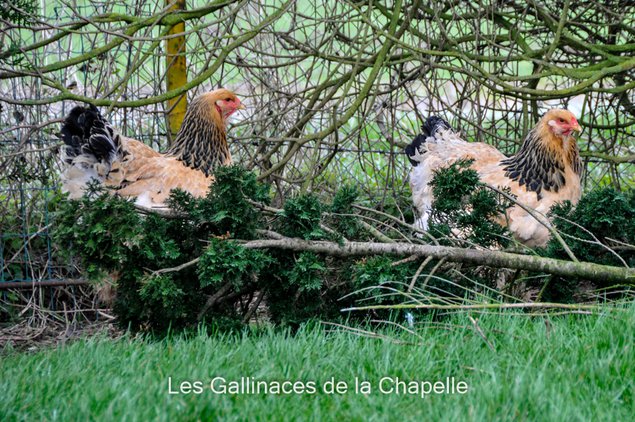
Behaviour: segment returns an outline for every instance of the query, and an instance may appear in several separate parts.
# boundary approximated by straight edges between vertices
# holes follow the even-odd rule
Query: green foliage
[[[314,261],[302,255],[300,265],[305,269],[276,272],[272,269],[282,270],[283,266],[273,267],[264,279],[268,281],[266,299],[271,321],[277,324],[298,328],[302,324],[315,319],[319,320],[336,321],[342,318],[341,309],[349,303],[340,300],[345,294],[350,293],[350,284],[347,280],[338,276],[339,271],[327,272],[318,268],[324,264],[320,257]],[[299,277],[293,278],[304,271],[312,273],[309,280],[303,280]],[[293,262],[282,259],[281,262]],[[337,286],[337,281],[341,282],[341,285]],[[334,266],[340,266],[338,261]]]
[[[301,323],[314,318],[323,318],[332,319],[338,316],[340,307],[337,301],[341,296],[338,289],[332,289],[328,282],[335,278],[334,274],[328,272],[326,260],[323,256],[309,252],[296,253],[277,250],[270,253],[275,260],[260,277],[267,292],[267,303],[272,321],[279,324],[290,325],[296,327]],[[334,267],[338,267],[337,263]]]
[[[393,257],[379,256],[365,258],[354,263],[351,276],[354,289],[359,291],[359,297],[367,298],[365,303],[390,304],[399,304],[405,302],[409,291],[413,278],[423,261],[423,258],[404,262],[395,261]],[[494,285],[494,283],[480,277],[480,269],[467,266],[463,267],[460,272],[455,271],[457,264],[447,264],[436,270],[433,277],[429,277],[431,270],[439,263],[435,259],[419,270],[419,276],[412,287],[420,290],[425,283],[425,291],[444,297],[463,297],[468,289],[475,291],[481,289],[475,286],[474,280],[481,285]],[[420,314],[416,311],[408,311],[413,314]]]
[[[635,245],[635,191],[620,192],[608,187],[593,190],[583,196],[575,207],[569,202],[554,205],[550,213],[556,229],[562,233],[564,239],[576,257],[582,261],[618,266],[635,266],[635,251],[631,245]],[[570,300],[581,280],[555,277],[544,292],[544,298],[550,300]],[[555,258],[568,260],[570,258],[557,240],[551,239],[545,249],[540,251],[542,255]],[[609,283],[600,283],[597,287],[609,287]]]
[[[182,289],[178,287],[171,275],[147,276],[141,280],[141,288],[139,292],[139,297],[145,306],[144,313],[148,319],[155,319],[159,316],[167,321],[171,321],[178,320],[185,316],[182,304],[185,298],[185,293]]]
[[[55,238],[58,245],[80,259],[80,264],[93,279],[108,276],[117,282],[117,293],[113,308],[121,324],[136,329],[148,329],[158,332],[195,325],[203,315],[208,325],[236,327],[247,310],[240,300],[264,292],[274,321],[295,325],[308,319],[322,317],[337,318],[342,305],[338,299],[351,291],[350,276],[340,268],[351,268],[344,260],[332,261],[318,254],[255,250],[245,248],[231,238],[248,240],[257,238],[257,230],[267,228],[267,222],[257,203],[268,203],[269,187],[258,183],[254,174],[234,166],[219,169],[215,175],[216,181],[205,198],[195,198],[183,191],[173,191],[168,202],[176,215],[167,218],[154,214],[140,216],[131,202],[116,196],[97,186],[91,186],[83,199],[62,202],[56,215]],[[302,195],[287,201],[282,212],[269,221],[284,234],[308,239],[325,238],[327,234],[320,226],[325,219],[324,212],[352,213],[352,204],[358,194],[354,188],[344,188],[330,205],[323,204],[316,195]],[[334,216],[328,221],[351,236],[357,229],[356,223],[347,216]],[[197,259],[196,265],[183,265]],[[205,307],[209,299],[213,306]]]
[[[348,303],[340,299],[352,291],[350,269],[353,265],[350,259],[327,258],[311,252],[291,253],[277,251],[272,253],[275,258],[275,265],[270,266],[264,279],[269,280],[267,301],[273,322],[296,326],[300,323],[315,318],[322,318],[332,320],[341,318],[340,309]],[[304,194],[286,201],[282,212],[275,223],[276,230],[287,236],[313,240],[329,238],[333,240],[341,240],[344,236],[350,240],[361,234],[359,223],[355,217],[340,214],[354,214],[352,204],[357,199],[358,190],[351,186],[344,186],[336,193],[331,204],[324,204],[315,194]],[[336,232],[327,232],[320,226],[325,223]]]
[[[498,245],[504,247],[509,243],[510,234],[506,228],[495,222],[496,218],[503,218],[506,209],[510,207],[512,203],[488,188],[481,182],[476,171],[469,168],[474,160],[458,160],[448,167],[437,171],[431,183],[435,200],[433,206],[430,221],[431,232],[436,235],[447,236],[453,232],[458,232],[472,243],[485,247],[490,247]]]
[[[356,186],[350,185],[345,185],[337,191],[332,201],[330,208],[330,212],[334,214],[332,218],[332,226],[342,235],[347,238],[352,238],[360,236],[361,226],[357,217],[353,215],[354,213],[352,206],[359,196],[359,191]]]
[[[294,263],[288,270],[282,269],[285,278],[289,286],[297,286],[299,292],[312,291],[316,291],[320,289],[326,276],[325,272],[327,269],[321,257],[314,253],[308,252],[302,252],[294,259]]]
[[[280,233],[290,237],[298,237],[309,240],[312,239],[320,239],[325,235],[324,231],[320,228],[321,219],[325,206],[321,203],[316,195],[310,193],[301,195],[295,198],[289,199],[285,202],[282,214],[283,218],[280,220],[278,225]]]
[[[259,203],[267,203],[269,188],[257,182],[254,174],[237,167],[219,169],[208,196],[197,199],[182,191],[172,192],[169,202],[176,214],[168,218],[153,214],[140,217],[133,204],[93,185],[82,200],[63,202],[57,215],[55,238],[58,244],[80,258],[82,265],[91,278],[108,275],[117,280],[117,294],[114,309],[121,323],[137,329],[149,329],[159,332],[190,327],[201,320],[224,329],[243,325],[256,308],[255,297],[264,297],[271,321],[295,327],[311,319],[339,320],[343,317],[340,310],[362,299],[365,304],[392,304],[402,302],[415,273],[420,269],[420,276],[413,287],[420,288],[423,282],[439,296],[462,298],[469,291],[485,291],[483,286],[495,287],[494,277],[479,267],[455,264],[438,265],[434,260],[421,269],[421,259],[398,262],[394,257],[382,256],[355,258],[340,258],[309,252],[248,249],[240,242],[254,240],[272,228],[286,236],[313,240],[334,239],[363,240],[368,234],[361,228],[353,205],[359,195],[355,187],[343,186],[327,204],[314,194],[306,194],[287,200],[279,213],[263,212]],[[449,234],[461,231],[471,241],[484,246],[502,245],[505,231],[491,220],[509,205],[483,186],[465,161],[436,174],[432,187],[437,198],[433,215],[437,230]],[[613,238],[621,242],[633,242],[633,197],[606,190],[583,199],[576,210],[565,204],[553,211],[591,228],[601,240]],[[603,249],[581,243],[573,249],[583,259],[604,262],[613,258]],[[559,228],[579,237],[584,236],[576,227],[563,221]],[[623,258],[632,263],[632,251],[624,251]],[[558,255],[557,244],[550,244],[550,253]],[[427,277],[433,267],[436,277]]]
[[[625,262],[630,266],[635,265],[635,251],[631,248],[624,248],[619,246],[635,245],[635,191],[624,193],[608,187],[593,190],[581,198],[575,209],[570,202],[555,205],[551,211],[555,227],[564,234],[572,237],[565,236],[565,241],[579,260],[619,266]],[[547,246],[547,255],[565,259],[568,258],[559,242],[552,239]],[[597,244],[597,240],[609,246],[617,247],[617,253],[610,252],[607,248]]]
[[[385,256],[375,256],[357,262],[353,268],[353,282],[355,290],[363,290],[362,297],[373,298],[374,302],[382,304],[399,302],[403,301],[403,297],[397,293],[393,294],[386,290],[380,288],[380,286],[387,286],[398,291],[405,291],[408,282],[415,272],[419,262],[401,265],[394,265],[394,260]]]
[[[304,194],[286,201],[281,212],[268,221],[256,203],[268,203],[269,188],[257,182],[254,174],[237,167],[220,168],[207,196],[197,199],[182,191],[173,191],[168,202],[176,215],[168,219],[155,214],[140,217],[130,202],[112,195],[94,185],[82,200],[62,202],[57,218],[55,238],[60,246],[69,246],[72,253],[80,257],[82,265],[93,278],[108,274],[117,280],[117,294],[114,309],[121,323],[133,328],[159,331],[183,328],[196,324],[202,315],[207,323],[234,327],[247,311],[241,300],[264,293],[272,322],[294,326],[314,318],[335,320],[343,317],[339,310],[364,297],[367,303],[391,303],[403,297],[368,287],[385,285],[403,291],[420,263],[416,262],[393,265],[394,258],[374,257],[357,261],[350,258],[327,257],[314,253],[277,250],[267,251],[247,249],[230,238],[246,240],[257,238],[259,229],[273,228],[284,235],[306,239],[338,239],[361,240],[365,233],[356,217],[353,205],[358,196],[358,189],[350,186],[343,186],[327,205],[315,194]],[[472,206],[482,214],[479,201],[471,201]],[[197,265],[183,265],[197,259]],[[361,289],[359,294],[349,295]]]
[[[180,212],[190,214],[199,225],[210,224],[218,235],[229,233],[235,238],[253,238],[260,223],[260,212],[248,201],[253,201],[265,204],[269,203],[269,186],[258,182],[254,173],[246,171],[238,166],[224,166],[217,169],[214,176],[216,180],[205,199],[196,199],[184,192],[174,192],[169,203],[170,207]]]
[[[87,193],[81,200],[64,202],[57,213],[55,229],[53,236],[56,242],[61,246],[62,253],[69,252],[81,256],[87,276],[92,279],[98,278],[104,272],[116,270],[126,263],[132,250],[137,248],[142,243],[144,235],[141,226],[142,220],[136,212],[132,203],[118,197],[113,196],[97,185],[93,184],[88,187]]]
[[[258,183],[254,175],[238,167],[228,167],[218,171],[217,180],[206,197],[198,199],[182,191],[172,192],[169,202],[178,215],[173,218],[165,218],[155,214],[140,216],[131,202],[113,195],[100,186],[92,185],[82,199],[62,202],[56,215],[54,238],[61,249],[80,259],[80,264],[91,278],[96,279],[108,275],[118,281],[114,310],[122,324],[137,329],[164,331],[171,327],[177,329],[196,323],[207,297],[216,293],[224,282],[231,282],[233,290],[228,293],[237,291],[241,286],[257,277],[259,271],[271,261],[265,252],[247,250],[232,242],[219,240],[219,235],[254,236],[260,220],[260,213],[249,201],[266,202],[268,198],[268,187]],[[209,310],[208,314],[235,320],[232,301]],[[154,273],[161,269],[176,267],[200,257],[199,266],[187,266],[177,271]]]
[[[457,203],[461,209],[467,204],[467,200],[476,187],[482,185],[477,172],[469,168],[474,160],[458,160],[448,167],[437,170],[431,184],[433,188],[433,192],[435,199],[434,208],[440,213],[448,213],[453,212],[457,207]]]
[[[213,238],[209,246],[201,256],[196,270],[200,281],[201,289],[209,286],[218,287],[225,283],[231,283],[235,289],[240,289],[243,285],[254,281],[265,266],[269,264],[272,259],[262,251],[246,249],[234,242]]]

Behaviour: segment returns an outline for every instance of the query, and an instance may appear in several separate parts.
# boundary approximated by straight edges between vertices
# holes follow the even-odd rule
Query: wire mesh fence
[[[234,161],[254,170],[274,186],[278,199],[300,191],[332,192],[345,183],[357,185],[370,205],[379,208],[409,196],[407,181],[409,164],[402,151],[427,115],[440,114],[469,141],[488,142],[510,156],[542,113],[553,106],[570,108],[579,118],[585,130],[579,141],[585,165],[584,190],[609,184],[623,190],[634,186],[635,68],[635,7],[626,2],[543,2],[400,2],[233,0],[188,3],[188,11],[171,10],[172,4],[145,0],[68,2],[57,0],[41,4],[38,14],[19,24],[3,19],[0,39],[0,219],[1,282],[54,280],[81,276],[69,261],[62,258],[50,239],[51,213],[60,197],[58,185],[60,139],[56,136],[61,120],[74,104],[87,101],[98,106],[118,131],[164,151],[170,142],[166,121],[168,99],[197,94],[221,86],[235,90],[248,109],[233,119],[229,134]],[[187,85],[168,90],[165,73],[170,64],[164,45],[169,39],[186,35]],[[185,34],[169,34],[176,22],[186,22]]]

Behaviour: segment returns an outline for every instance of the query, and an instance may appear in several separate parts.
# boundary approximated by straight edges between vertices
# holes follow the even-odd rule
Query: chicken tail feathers
[[[61,135],[63,140],[66,145],[64,161],[68,164],[72,164],[75,159],[80,156],[94,157],[95,160],[105,165],[110,165],[120,154],[120,140],[110,125],[93,104],[87,107],[77,106],[73,108],[65,120],[61,130]]]
[[[433,137],[438,131],[451,129],[450,124],[443,119],[437,116],[430,116],[422,126],[422,134],[428,137]]]
[[[417,166],[421,160],[421,156],[426,152],[425,144],[428,138],[433,137],[438,131],[451,129],[450,125],[443,119],[437,116],[430,116],[421,127],[422,132],[405,148],[405,152],[409,160],[413,166]]]
[[[88,183],[92,181],[103,182],[111,171],[113,163],[121,157],[121,142],[120,135],[115,132],[108,122],[99,112],[95,106],[91,105],[87,107],[79,106],[74,107],[66,118],[61,129],[61,137],[65,144],[60,156],[67,167],[62,174],[62,190],[69,193],[71,198],[81,197]]]

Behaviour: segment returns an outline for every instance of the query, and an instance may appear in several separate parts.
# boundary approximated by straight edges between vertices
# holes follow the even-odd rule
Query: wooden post
[[[186,49],[186,39],[185,34],[177,37],[167,39],[166,46],[167,50],[166,77],[168,91],[181,87],[187,83],[186,59],[185,55]],[[180,128],[184,118],[187,107],[187,96],[183,94],[168,101],[168,113],[167,118],[168,136],[171,144]],[[172,10],[180,11],[186,9],[186,5],[185,0],[166,0],[166,4]],[[171,27],[167,35],[182,34],[185,32],[185,22],[180,22]]]

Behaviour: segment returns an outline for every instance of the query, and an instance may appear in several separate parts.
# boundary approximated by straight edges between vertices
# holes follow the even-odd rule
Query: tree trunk
[[[187,84],[186,58],[185,54],[186,50],[186,39],[185,35],[168,38],[166,42],[167,57],[166,70],[166,78],[167,92]],[[184,118],[187,107],[187,98],[185,92],[184,94],[168,100],[168,115],[167,119],[168,135],[171,143],[180,128]],[[182,11],[186,9],[185,0],[166,0],[166,5],[171,6],[169,10]],[[180,22],[173,25],[167,35],[183,34],[185,31],[185,22]]]

